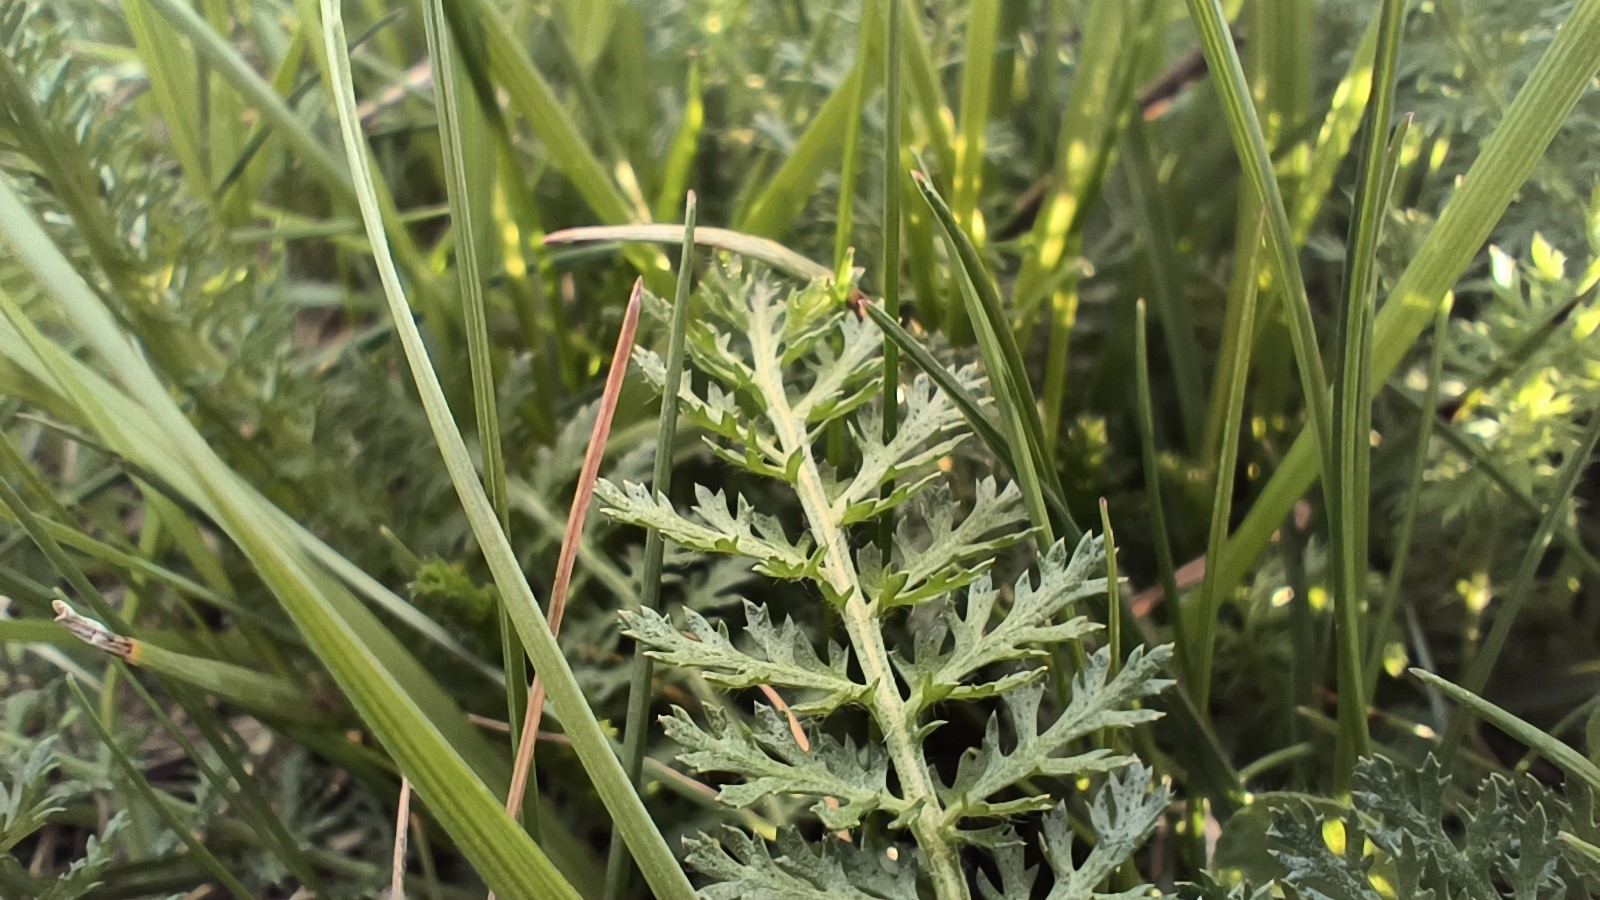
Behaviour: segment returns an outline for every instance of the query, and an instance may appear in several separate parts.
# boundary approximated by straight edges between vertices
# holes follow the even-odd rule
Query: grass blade
[[[376,198],[364,177],[366,148],[356,111],[341,13],[336,0],[322,0],[325,43],[334,65],[332,71],[341,131],[352,171],[356,173],[361,210],[373,248],[391,314],[432,429],[470,523],[540,679],[548,685],[552,701],[596,789],[658,896],[676,900],[689,900],[694,893],[673,854],[651,820],[587,704],[534,597],[514,553],[479,482],[410,312],[384,238]],[[508,896],[523,896],[518,891],[498,888]],[[438,803],[423,792],[431,807]]]
[[[1255,226],[1247,226],[1245,234],[1258,237],[1253,245],[1236,262],[1227,315],[1230,339],[1223,344],[1229,355],[1220,361],[1216,388],[1219,415],[1216,421],[1218,444],[1213,470],[1213,491],[1206,559],[1216,559],[1228,537],[1244,407],[1259,295],[1258,260],[1261,213],[1257,214]],[[1224,587],[1216,577],[1206,577],[1202,583],[1196,647],[1199,654],[1193,672],[1197,705],[1206,710],[1209,704],[1216,621],[1225,598]],[[1175,599],[1174,585],[1167,585],[1168,596]],[[1170,615],[1181,620],[1181,611],[1175,607]]]
[[[251,900],[251,893],[206,846],[199,838],[156,793],[139,768],[116,741],[94,711],[93,705],[75,678],[68,678],[67,683],[85,721],[134,791],[143,800],[158,814],[194,857],[202,863],[221,887],[240,900]]]
[[[1431,411],[1436,408],[1441,385],[1444,357],[1449,341],[1448,328],[1451,306],[1448,300],[1439,306],[1433,333],[1433,343],[1428,370],[1428,378],[1419,418],[1417,441],[1404,500],[1401,524],[1394,538],[1395,555],[1388,574],[1388,587],[1378,613],[1371,624],[1367,659],[1362,682],[1367,692],[1367,706],[1372,704],[1384,654],[1384,643],[1394,620],[1410,555],[1412,537],[1421,503],[1421,493],[1437,416]]]
[[[848,119],[858,111],[853,99],[862,88],[862,83],[873,66],[877,42],[872,42],[873,53],[859,59],[852,71],[817,112],[795,145],[791,154],[767,181],[767,186],[753,200],[739,223],[739,230],[759,236],[774,237],[782,235],[803,211],[827,166],[839,151],[840,136],[848,130]]]
[[[1512,736],[1568,774],[1586,783],[1590,790],[1600,790],[1600,769],[1575,750],[1537,727],[1496,706],[1474,693],[1435,674],[1419,668],[1413,668],[1409,671],[1426,685],[1435,688],[1490,724]]]
[[[1176,666],[1185,685],[1193,692],[1196,706],[1203,711],[1207,710],[1206,695],[1198,690],[1208,678],[1209,668],[1196,668],[1198,661],[1190,663],[1197,646],[1188,634],[1165,517],[1154,431],[1154,416],[1150,385],[1145,303],[1141,301],[1136,305],[1135,344],[1135,372],[1138,413],[1136,421],[1140,439],[1145,488],[1152,540],[1157,561],[1158,576],[1167,597],[1169,624],[1174,636]],[[1209,622],[1202,622],[1202,635],[1209,637]],[[1203,652],[1207,645],[1203,642],[1199,647]],[[1209,653],[1202,653],[1202,657],[1209,660]]]
[[[494,190],[491,137],[475,102],[461,88],[454,44],[448,33],[443,0],[429,0],[424,5],[424,21],[433,73],[435,103],[455,245],[457,270],[485,489],[503,532],[510,536],[510,510],[486,311],[484,274],[491,252],[492,212],[487,207]],[[528,681],[526,663],[503,601],[497,609],[509,722],[513,724],[511,739],[515,746],[528,699],[525,687]],[[537,803],[526,806],[530,832],[537,836]]]
[[[705,123],[705,113],[700,60],[697,54],[689,57],[686,98],[682,119],[670,145],[654,210],[655,218],[659,220],[672,219],[680,200],[688,190],[693,166],[698,154],[700,139]]]
[[[672,449],[675,445],[679,407],[677,400],[683,378],[689,300],[693,269],[697,213],[696,195],[690,191],[686,202],[677,286],[673,301],[661,405],[655,442],[656,452],[650,489],[652,493],[670,497],[672,477]],[[630,666],[628,704],[624,729],[623,762],[628,776],[637,789],[641,785],[651,703],[653,661],[636,643]],[[651,529],[647,534],[639,604],[640,608],[658,610],[665,545],[659,530]],[[614,832],[608,861],[605,897],[609,900],[619,900],[627,894],[632,864],[625,843]]]
[[[1600,0],[1578,0],[1500,123],[1401,276],[1375,319],[1372,386],[1384,384],[1432,319],[1438,303],[1467,268],[1600,67]],[[1282,520],[1318,477],[1317,448],[1311,435],[1302,435],[1293,445],[1235,533],[1222,557],[1213,563],[1224,585],[1240,584]]]
[[[1336,751],[1334,781],[1336,791],[1346,792],[1357,761],[1370,752],[1362,646],[1368,574],[1371,456],[1371,360],[1377,288],[1377,251],[1387,213],[1396,160],[1388,151],[1404,137],[1405,123],[1391,136],[1390,127],[1405,1],[1384,0],[1381,10],[1371,98],[1365,115],[1362,162],[1346,253],[1344,310],[1341,330],[1343,343],[1334,392],[1333,442],[1327,483],[1335,611],[1339,733]],[[1211,551],[1221,556],[1220,545]]]
[[[956,279],[980,343],[986,367],[1000,405],[1002,426],[1012,447],[1015,474],[1044,547],[1054,543],[1058,529],[1062,538],[1073,540],[1083,532],[1069,516],[1057,523],[1049,516],[1044,498],[1048,492],[1062,493],[1055,471],[1048,461],[1042,426],[1016,340],[1002,307],[997,288],[987,274],[976,249],[959,226],[947,205],[922,173],[914,173],[914,180],[935,221],[943,231],[953,259],[957,260]]]
[[[1294,352],[1310,422],[1310,432],[1321,448],[1324,468],[1331,471],[1331,402],[1310,306],[1281,192],[1267,145],[1230,30],[1218,0],[1186,0],[1223,109],[1236,151],[1254,195],[1264,202],[1267,245],[1276,278],[1275,287],[1284,295]]]

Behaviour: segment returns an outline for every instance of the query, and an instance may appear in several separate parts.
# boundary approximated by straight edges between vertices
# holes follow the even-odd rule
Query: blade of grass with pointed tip
[[[452,227],[456,236],[455,251],[484,486],[503,532],[510,536],[510,513],[486,309],[484,275],[490,244],[488,232],[494,220],[486,205],[493,188],[494,166],[483,159],[492,152],[486,125],[474,99],[460,89],[454,43],[448,32],[442,0],[428,0],[424,5],[424,24],[432,67],[435,100]],[[527,703],[525,661],[503,602],[497,608],[509,721],[513,723],[512,740],[514,746],[521,732],[517,730]],[[530,831],[537,836],[537,803],[527,806]]]
[[[676,291],[674,295],[666,358],[666,367],[655,444],[656,451],[650,489],[653,494],[670,497],[672,477],[672,450],[676,441],[679,406],[677,401],[683,377],[688,313],[696,233],[697,209],[696,194],[689,192],[686,203]],[[652,685],[653,660],[635,643],[630,672],[628,700],[623,737],[623,765],[633,785],[641,787],[650,709],[653,700]],[[665,541],[657,528],[647,532],[639,607],[654,610],[659,608]],[[614,831],[608,860],[605,896],[608,900],[621,900],[628,892],[632,862],[625,844]]]
[[[1364,688],[1363,617],[1367,602],[1371,460],[1371,359],[1377,288],[1377,257],[1397,160],[1389,151],[1402,141],[1406,123],[1390,135],[1405,0],[1382,0],[1372,88],[1363,126],[1361,165],[1344,266],[1344,305],[1341,332],[1343,340],[1333,397],[1333,439],[1327,492],[1334,593],[1339,732],[1335,756],[1334,787],[1339,793],[1347,792],[1357,761],[1370,751]],[[1209,551],[1221,556],[1220,544]]]
[[[547,617],[552,636],[558,634],[563,620],[573,573],[593,495],[593,491],[632,354],[644,287],[642,277],[635,281],[615,347],[599,407],[584,456],[562,538]],[[524,788],[533,783],[535,746],[544,708],[546,689],[543,679],[536,675],[530,690],[512,772],[512,785],[507,802],[507,811],[515,817],[524,798]]]
[[[1413,454],[1408,484],[1403,501],[1402,519],[1393,541],[1395,555],[1388,574],[1388,585],[1378,613],[1372,623],[1363,683],[1367,693],[1367,705],[1372,705],[1384,655],[1384,643],[1394,619],[1410,555],[1412,536],[1421,504],[1421,493],[1429,459],[1429,451],[1437,416],[1430,411],[1436,408],[1441,385],[1444,357],[1449,341],[1448,327],[1451,305],[1448,301],[1440,304],[1433,332],[1433,345],[1428,368],[1428,380],[1419,418],[1417,441]]]
[[[662,220],[671,219],[682,198],[689,189],[693,166],[698,154],[700,139],[705,123],[705,111],[700,60],[698,54],[689,57],[685,103],[682,118],[670,144],[654,208],[655,219]]]
[[[430,425],[466,515],[541,681],[548,685],[552,701],[598,794],[618,825],[652,889],[669,900],[690,900],[695,893],[608,744],[539,608],[520,565],[481,487],[410,312],[383,234],[375,196],[364,176],[367,149],[358,119],[338,0],[322,0],[325,43],[334,65],[332,79],[341,132],[352,171],[356,173],[357,194],[391,314]],[[519,896],[518,891],[501,889],[510,896]]]
[[[1154,430],[1154,413],[1150,385],[1145,303],[1141,300],[1135,306],[1135,380],[1138,409],[1136,421],[1140,440],[1142,466],[1152,541],[1156,555],[1158,576],[1168,599],[1168,619],[1174,638],[1176,667],[1185,686],[1194,692],[1196,706],[1203,711],[1209,709],[1199,688],[1204,682],[1194,656],[1197,649],[1194,639],[1189,637],[1177,581],[1165,515]],[[1208,624],[1202,622],[1202,636],[1208,632]],[[1197,647],[1205,656],[1203,643]]]
[[[175,812],[160,799],[139,768],[127,755],[97,716],[90,701],[74,678],[67,678],[68,687],[79,708],[84,720],[133,789],[164,821],[193,856],[201,862],[221,887],[240,900],[251,900],[251,893],[204,844],[185,822],[179,819]]]
[[[1551,542],[1557,523],[1566,518],[1570,502],[1600,442],[1600,410],[1591,410],[1589,423],[1578,445],[1562,465],[1554,494],[1534,533],[1504,600],[1497,611],[1489,634],[1473,654],[1462,679],[1461,688],[1476,694],[1484,690],[1520,612],[1533,590],[1539,566]],[[1458,717],[1452,721],[1444,742],[1444,754],[1447,761],[1453,755],[1463,736],[1463,721]]]
[[[1372,382],[1375,391],[1385,383],[1432,320],[1438,301],[1464,273],[1600,67],[1600,0],[1578,0],[1507,112],[1401,276],[1375,319]],[[1318,478],[1317,446],[1312,435],[1302,435],[1292,446],[1238,528],[1221,559],[1213,562],[1224,584],[1239,585],[1290,509]]]
[[[1600,790],[1600,768],[1569,746],[1535,726],[1492,704],[1475,693],[1423,669],[1413,668],[1409,671],[1427,685],[1435,688],[1469,710],[1478,717],[1520,741],[1568,774],[1585,782],[1591,790]]]
[[[1212,462],[1213,488],[1207,558],[1215,558],[1225,544],[1231,522],[1232,502],[1250,362],[1259,295],[1258,267],[1260,242],[1258,237],[1253,248],[1235,263],[1234,280],[1230,291],[1229,328],[1235,339],[1224,344],[1230,355],[1219,362],[1216,391],[1220,402],[1217,424],[1219,438],[1216,458]],[[1197,706],[1206,709],[1209,704],[1216,622],[1226,595],[1218,579],[1207,576],[1202,583],[1198,623],[1200,634],[1195,638],[1198,655],[1190,674],[1194,679]],[[1260,236],[1262,214],[1257,214],[1255,227],[1248,230],[1246,234]],[[1180,611],[1174,608],[1172,618],[1181,619]],[[1166,585],[1169,596],[1173,596],[1173,585]],[[1228,381],[1220,381],[1226,372]]]

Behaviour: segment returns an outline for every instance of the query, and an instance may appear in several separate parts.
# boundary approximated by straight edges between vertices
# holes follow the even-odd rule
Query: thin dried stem
[[[548,621],[552,633],[558,633],[562,620],[581,535],[591,502],[593,491],[635,340],[643,287],[642,278],[635,282],[626,311],[601,400],[601,404],[585,456],[561,545],[548,614]],[[520,815],[545,698],[545,688],[537,673],[532,684],[516,755],[511,788],[507,800],[507,809],[514,819]]]
[[[408,843],[407,840],[410,816],[411,787],[408,779],[402,777],[396,818],[392,865],[390,900],[404,900],[405,896],[404,886]]]

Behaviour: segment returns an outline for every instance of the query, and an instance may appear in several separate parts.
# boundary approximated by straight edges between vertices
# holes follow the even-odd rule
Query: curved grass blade
[[[1053,543],[1058,525],[1063,539],[1072,540],[1084,533],[1069,516],[1057,524],[1047,513],[1044,498],[1048,490],[1061,495],[1059,480],[1046,452],[1042,426],[1015,337],[1003,310],[997,288],[989,277],[975,247],[960,228],[950,210],[925,176],[913,171],[914,182],[942,231],[957,264],[956,278],[984,356],[985,365],[1001,407],[1002,426],[1012,447],[1017,479],[1045,547]]]
[[[1421,493],[1437,416],[1430,412],[1436,408],[1441,385],[1444,357],[1449,341],[1448,328],[1451,306],[1447,299],[1439,308],[1433,332],[1433,345],[1428,368],[1428,381],[1421,406],[1416,446],[1403,505],[1402,520],[1394,539],[1395,555],[1388,574],[1388,588],[1370,630],[1370,643],[1363,679],[1368,705],[1372,704],[1384,654],[1384,644],[1397,609],[1411,550],[1411,540],[1421,503]]]
[[[1339,733],[1335,758],[1334,786],[1339,793],[1347,792],[1357,761],[1370,752],[1364,687],[1363,614],[1367,599],[1371,463],[1371,360],[1377,288],[1377,256],[1397,161],[1389,151],[1403,140],[1406,122],[1391,136],[1390,128],[1405,0],[1383,0],[1375,55],[1373,83],[1365,117],[1362,158],[1344,268],[1345,295],[1342,328],[1343,344],[1333,398],[1333,437],[1327,481],[1335,611]],[[1220,544],[1209,551],[1221,556]]]
[[[1579,0],[1502,119],[1375,318],[1372,376],[1373,388],[1386,382],[1432,319],[1440,299],[1463,274],[1575,105],[1600,66],[1600,0]],[[1224,585],[1240,585],[1282,520],[1318,477],[1317,448],[1311,435],[1297,439],[1235,533],[1223,556],[1212,563]]]
[[[634,789],[592,713],[536,601],[506,535],[498,527],[494,511],[482,489],[407,304],[385,240],[375,195],[365,177],[366,145],[357,116],[338,0],[322,0],[324,38],[330,57],[341,132],[352,171],[356,173],[359,200],[392,317],[425,410],[459,498],[523,642],[542,681],[548,685],[552,701],[593,783],[656,894],[669,900],[690,900],[695,893]],[[524,895],[508,884],[490,886],[512,898]],[[421,794],[434,806],[435,802],[424,789]]]
[[[1311,312],[1311,308],[1277,177],[1239,56],[1219,0],[1186,0],[1228,125],[1236,151],[1255,196],[1264,202],[1267,245],[1276,278],[1275,287],[1283,294],[1304,399],[1311,423],[1310,433],[1320,448],[1325,470],[1332,471],[1331,400]]]
[[[494,222],[488,204],[494,189],[493,147],[476,100],[461,89],[454,43],[449,35],[442,0],[424,2],[424,24],[432,67],[435,101],[451,219],[476,422],[481,455],[482,480],[503,532],[510,536],[510,509],[487,322],[484,275],[492,245],[488,238]],[[496,605],[509,722],[514,723],[511,739],[514,746],[520,734],[518,728],[528,701],[526,662],[503,602]],[[530,832],[537,836],[537,803],[526,806]]]
[[[1244,407],[1259,295],[1258,243],[1238,261],[1231,300],[1238,308],[1228,310],[1228,320],[1235,339],[1227,343],[1231,355],[1219,364],[1219,380],[1226,372],[1227,382],[1218,381],[1219,417],[1217,421],[1218,446],[1216,459],[1212,462],[1213,490],[1207,559],[1215,558],[1225,544],[1231,520],[1232,503]],[[1209,703],[1216,620],[1226,595],[1218,578],[1208,577],[1202,582],[1199,618],[1200,635],[1195,639],[1199,654],[1193,672],[1197,704],[1204,710]],[[1260,217],[1258,213],[1256,226],[1246,233],[1260,235]],[[1166,587],[1170,598],[1176,596],[1171,585]],[[1174,608],[1173,618],[1182,618]]]
[[[833,277],[833,270],[801,255],[772,239],[729,229],[697,225],[694,234],[695,245],[731,252],[757,260],[783,272],[808,281]],[[555,231],[544,236],[543,243],[547,245],[560,245],[589,242],[641,242],[676,245],[683,243],[685,225],[664,223],[609,226],[584,226]]]
[[[1600,769],[1571,747],[1537,727],[1515,716],[1468,690],[1428,671],[1413,667],[1410,672],[1425,684],[1436,689],[1466,708],[1480,718],[1523,743],[1532,751],[1545,758],[1568,774],[1586,783],[1591,790],[1600,790]]]

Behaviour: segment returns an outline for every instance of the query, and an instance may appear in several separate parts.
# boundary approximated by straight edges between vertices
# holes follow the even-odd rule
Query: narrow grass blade
[[[1377,316],[1374,329],[1372,386],[1384,384],[1431,321],[1439,301],[1467,268],[1600,67],[1600,0],[1578,0],[1466,176],[1455,190],[1452,199],[1411,260]],[[1240,584],[1282,520],[1318,477],[1317,448],[1311,435],[1303,435],[1293,445],[1235,533],[1222,558],[1213,562],[1223,584]]]
[[[931,57],[931,53],[920,27],[924,6],[914,0],[889,0],[902,5],[902,13],[912,25],[902,31],[902,59],[908,79],[909,93],[914,102],[940,173],[953,173],[956,168],[956,155],[951,127],[954,120],[943,92],[940,74]]]
[[[408,850],[407,836],[411,817],[410,809],[412,792],[409,781],[402,778],[397,806],[395,825],[395,834],[391,858],[391,878],[389,896],[393,898],[402,898],[407,897],[404,888]]]
[[[1277,290],[1284,296],[1296,362],[1310,422],[1309,432],[1320,447],[1325,469],[1331,470],[1331,401],[1310,307],[1281,192],[1266,141],[1220,0],[1186,0],[1234,143],[1249,185],[1265,205],[1266,238]]]
[[[857,110],[853,99],[875,64],[872,58],[862,58],[815,115],[797,141],[791,154],[767,181],[767,185],[753,200],[738,225],[740,231],[766,237],[781,236],[802,212],[829,164],[840,153],[841,137],[847,129],[849,117]]]
[[[1195,654],[1209,662],[1208,643],[1197,644],[1187,633],[1187,624],[1179,590],[1165,517],[1154,431],[1154,415],[1150,384],[1145,303],[1141,300],[1136,304],[1135,343],[1135,378],[1138,409],[1136,422],[1140,439],[1144,481],[1152,541],[1157,560],[1158,575],[1167,599],[1169,624],[1174,636],[1174,659],[1183,684],[1192,691],[1197,709],[1207,714],[1207,694],[1200,691],[1209,675],[1209,667],[1197,668],[1200,661]],[[1201,636],[1209,640],[1212,626],[1210,620],[1201,621]]]
[[[151,97],[166,126],[169,141],[194,197],[209,196],[212,188],[209,169],[201,156],[199,88],[193,68],[185,62],[188,54],[175,32],[159,25],[148,0],[123,0],[121,6],[124,19],[149,81]]]
[[[483,42],[483,55],[462,60],[467,64],[483,68],[505,88],[512,107],[525,118],[535,130],[556,169],[566,176],[591,210],[605,223],[617,224],[644,219],[649,213],[633,207],[605,170],[604,165],[584,141],[570,115],[533,64],[514,29],[497,6],[485,0],[464,0],[443,5],[458,35],[474,35]]]
[[[1600,410],[1591,410],[1589,423],[1576,449],[1563,463],[1551,501],[1540,521],[1503,602],[1496,612],[1489,635],[1473,654],[1462,681],[1462,689],[1477,694],[1484,690],[1520,612],[1532,592],[1539,567],[1559,522],[1567,516],[1570,502],[1600,442]],[[1464,723],[1458,718],[1452,722],[1444,742],[1444,752],[1447,758],[1454,753],[1463,736]]]
[[[1190,303],[1183,289],[1183,267],[1177,239],[1162,194],[1162,184],[1157,173],[1155,153],[1150,140],[1150,127],[1142,121],[1131,121],[1126,128],[1126,150],[1122,158],[1123,167],[1144,231],[1144,240],[1150,263],[1151,297],[1172,366],[1173,387],[1178,398],[1186,445],[1191,453],[1202,448],[1206,403],[1204,375]]]
[[[136,794],[156,812],[195,858],[199,860],[222,888],[240,900],[251,900],[251,893],[205,845],[186,823],[179,819],[175,812],[157,796],[139,768],[128,756],[95,713],[92,704],[75,679],[68,678],[67,683],[85,721]]]
[[[955,169],[952,180],[950,205],[956,222],[975,244],[981,246],[986,242],[983,225],[979,219],[978,201],[980,197],[991,101],[994,95],[995,65],[1002,15],[1002,0],[974,0],[966,5],[965,62],[962,72],[962,85],[958,123],[960,131],[955,148]]]
[[[987,370],[1000,406],[1002,426],[1011,445],[1017,479],[1045,547],[1055,541],[1056,524],[1048,514],[1044,498],[1049,491],[1061,493],[1055,470],[1048,461],[1042,425],[1019,349],[995,287],[984,268],[974,245],[960,228],[948,206],[920,173],[914,173],[917,187],[945,238],[956,264],[956,279],[978,337]],[[1068,517],[1062,524],[1062,537],[1071,540],[1083,531]]]
[[[1345,296],[1341,331],[1343,342],[1334,394],[1333,441],[1327,484],[1335,611],[1339,733],[1335,759],[1334,788],[1347,792],[1356,763],[1370,751],[1365,698],[1363,640],[1368,575],[1371,447],[1371,362],[1377,286],[1377,255],[1394,175],[1390,150],[1404,136],[1404,122],[1391,145],[1391,121],[1405,0],[1383,0],[1370,101],[1365,116],[1361,164],[1344,268]]]
[[[1231,523],[1232,504],[1246,390],[1259,296],[1258,261],[1259,238],[1257,244],[1236,261],[1233,285],[1227,316],[1232,340],[1225,342],[1225,348],[1231,355],[1220,361],[1216,389],[1220,403],[1217,424],[1218,442],[1217,455],[1212,463],[1213,491],[1206,559],[1217,558],[1225,544]],[[1200,634],[1196,639],[1198,654],[1193,672],[1197,704],[1204,710],[1209,704],[1216,621],[1227,594],[1218,578],[1208,576],[1202,583],[1199,619]],[[1246,232],[1250,235],[1260,235],[1261,214],[1257,214],[1255,226]],[[1173,608],[1172,617],[1180,619],[1179,609]],[[1225,372],[1228,380],[1221,381]]]
[[[679,395],[683,378],[688,312],[693,269],[697,214],[696,194],[687,194],[677,286],[673,300],[661,404],[655,442],[656,453],[650,489],[653,494],[670,497],[673,465],[672,450],[676,441]],[[641,785],[650,710],[653,701],[652,682],[653,661],[636,643],[631,664],[628,701],[624,730],[623,758],[625,770],[637,790]],[[639,607],[652,610],[659,609],[665,543],[659,531],[652,528],[647,534]],[[619,834],[613,833],[608,861],[605,897],[609,900],[620,900],[628,893],[632,861]]]
[[[885,131],[883,153],[881,204],[882,208],[880,272],[880,289],[884,316],[898,324],[900,313],[902,198],[902,97],[901,74],[903,5],[897,0],[887,0],[884,36]],[[881,435],[886,447],[898,432],[900,368],[899,346],[891,340],[883,346],[884,411]],[[878,535],[879,550],[889,559],[892,548],[895,516],[892,511],[881,519]],[[890,496],[894,489],[892,482],[883,486],[881,496]]]
[[[375,196],[364,178],[366,147],[356,112],[341,13],[336,0],[322,0],[325,42],[332,61],[333,84],[341,131],[351,168],[357,175],[358,197],[392,317],[426,413],[459,498],[519,634],[595,788],[625,838],[652,889],[667,900],[689,900],[695,893],[616,758],[567,664],[477,477],[409,309],[383,235]],[[510,896],[522,896],[518,891],[491,884]],[[422,792],[434,809],[439,801]]]
[[[1409,671],[1426,685],[1435,688],[1480,718],[1514,738],[1570,775],[1584,782],[1592,790],[1600,790],[1600,769],[1575,750],[1537,727],[1492,704],[1475,693],[1423,669],[1413,668]]]
[[[1449,341],[1448,328],[1451,306],[1448,300],[1439,306],[1433,333],[1433,343],[1428,370],[1428,381],[1421,406],[1417,436],[1400,525],[1394,537],[1394,557],[1388,573],[1387,590],[1370,630],[1370,642],[1363,678],[1367,694],[1367,706],[1372,704],[1384,655],[1385,643],[1398,608],[1411,549],[1412,537],[1421,503],[1421,493],[1437,416],[1432,412],[1437,406],[1445,354]]]
[[[556,571],[553,577],[548,617],[551,635],[558,634],[563,619],[572,577],[593,493],[633,348],[643,292],[643,281],[642,277],[635,282],[627,307],[582,465],[561,543]],[[546,688],[542,678],[536,675],[531,688],[513,766],[511,791],[508,795],[507,810],[514,818],[518,815],[533,774],[535,743],[542,717]]]
[[[833,261],[835,271],[843,276],[839,280],[846,283],[849,279],[848,265],[851,253],[863,114],[867,98],[878,82],[878,72],[865,72],[851,83],[850,107],[844,123],[843,142],[840,158],[839,194],[836,212]],[[857,57],[864,61],[870,59],[872,46],[880,41],[880,36],[872,20],[877,18],[878,3],[868,0],[860,6],[862,21],[858,31]]]
[[[486,309],[484,272],[492,260],[490,234],[494,221],[488,204],[494,191],[491,138],[475,99],[461,88],[454,42],[448,33],[443,0],[428,0],[424,5],[424,23],[432,67],[435,99],[454,244],[485,490],[498,517],[501,530],[510,536],[510,511]],[[525,686],[529,682],[525,659],[503,601],[497,609],[509,722],[514,723],[511,739],[514,746],[520,733],[514,726],[522,720],[528,699]],[[535,820],[530,818],[530,832],[539,834]],[[536,816],[538,805],[528,806],[530,817]]]
[[[191,723],[212,748],[227,771],[218,770],[177,725],[144,685],[124,667],[118,666],[132,692],[138,695],[163,730],[174,740],[219,795],[235,799],[242,814],[261,839],[309,891],[320,892],[322,888],[311,863],[279,817],[271,808],[234,750],[219,736],[211,710],[199,704],[180,702]],[[237,791],[229,782],[237,783]]]
[[[654,217],[658,220],[672,219],[681,199],[689,189],[692,169],[698,154],[700,139],[705,123],[705,113],[700,60],[696,54],[689,58],[685,103],[682,117],[669,148],[654,209]]]
[[[54,603],[57,623],[86,644],[129,664],[193,686],[265,717],[298,724],[327,724],[334,719],[324,700],[320,703],[307,697],[307,688],[238,665],[171,651],[151,643],[126,636],[78,613],[64,600],[58,599]]]

